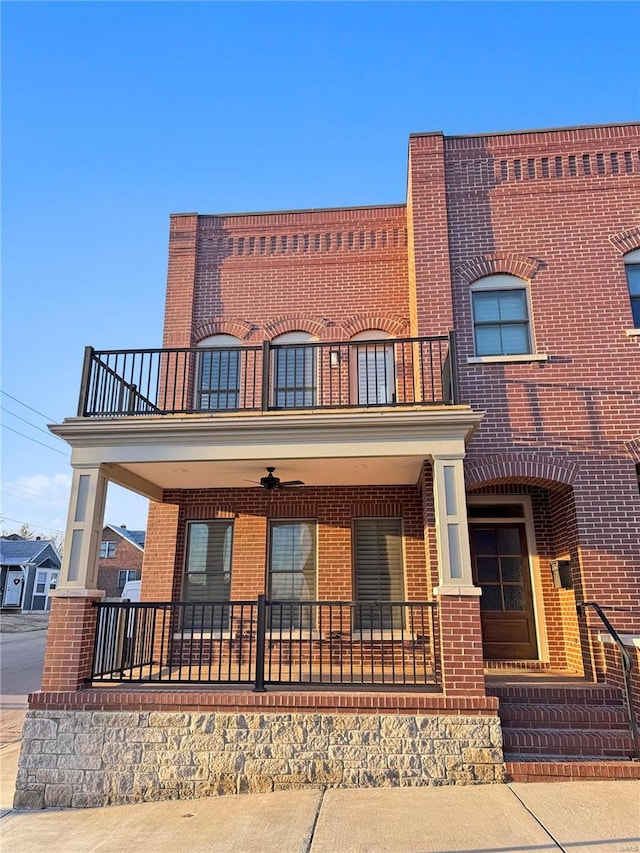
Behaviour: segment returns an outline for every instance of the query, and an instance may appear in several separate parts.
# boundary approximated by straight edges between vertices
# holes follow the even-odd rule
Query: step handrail
[[[627,709],[634,745],[634,756],[636,760],[640,758],[640,733],[634,711],[631,682],[632,659],[621,638],[598,603],[593,601],[586,601],[575,604],[578,617],[586,616],[586,608],[591,607],[595,611],[619,650],[621,657]]]

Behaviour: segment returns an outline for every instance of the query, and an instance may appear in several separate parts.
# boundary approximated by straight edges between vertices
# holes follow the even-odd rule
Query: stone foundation
[[[30,710],[25,721],[14,808],[26,809],[50,807],[87,807],[170,799],[179,799],[318,786],[337,787],[376,787],[487,783],[502,781],[504,772],[501,731],[497,715],[419,715],[324,713],[248,713],[127,711]]]

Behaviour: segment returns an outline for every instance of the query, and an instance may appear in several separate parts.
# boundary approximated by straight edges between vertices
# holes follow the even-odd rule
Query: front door
[[[480,600],[484,658],[493,660],[528,659],[538,658],[525,526],[521,523],[470,522],[470,541],[474,582],[482,588],[482,595]]]
[[[3,607],[20,607],[22,601],[22,597],[24,584],[24,572],[19,568],[18,570],[8,570],[7,573],[3,602]]]

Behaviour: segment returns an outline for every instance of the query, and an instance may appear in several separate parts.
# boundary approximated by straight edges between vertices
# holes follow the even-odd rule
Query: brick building
[[[128,530],[124,525],[119,526],[107,524],[102,531],[102,538],[100,543],[97,584],[99,589],[103,591],[106,598],[118,598],[122,596],[122,592],[127,581],[140,580],[144,553],[145,531]]]
[[[218,215],[172,215],[163,350],[86,353],[78,415],[51,429],[72,444],[74,477],[62,582],[56,590],[42,692],[31,697],[31,707],[47,713],[51,724],[98,709],[133,714],[129,740],[142,743],[141,728],[171,728],[183,748],[197,740],[191,765],[146,787],[134,773],[118,788],[123,768],[102,757],[100,791],[39,789],[25,768],[18,803],[77,805],[310,784],[419,784],[528,778],[635,775],[632,711],[622,686],[639,707],[640,570],[640,254],[638,125],[624,124],[460,137],[417,133],[409,139],[407,203],[376,207]],[[108,480],[133,489],[151,500],[142,578],[142,603],[133,608],[99,605],[96,550]],[[223,725],[227,746],[214,749],[197,741],[204,714],[214,734]],[[137,622],[130,643],[117,645],[134,612]],[[137,746],[147,771],[156,759]],[[626,683],[622,673],[625,655],[633,664]],[[262,736],[279,751],[261,749]]]

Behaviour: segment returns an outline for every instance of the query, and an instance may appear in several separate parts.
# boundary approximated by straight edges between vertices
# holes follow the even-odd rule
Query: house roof
[[[130,530],[125,527],[109,524],[105,526],[113,531],[125,539],[126,539],[141,550],[144,550],[146,531],[134,530]]]
[[[53,553],[59,560],[59,555],[53,542],[49,540],[26,540],[0,539],[0,564],[10,566],[17,566],[27,563],[33,562],[37,563],[40,556],[44,559],[43,552],[49,550],[49,546],[53,551]]]

